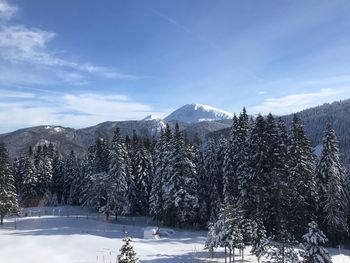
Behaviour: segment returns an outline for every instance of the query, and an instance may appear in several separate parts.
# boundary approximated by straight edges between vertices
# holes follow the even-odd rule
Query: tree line
[[[240,115],[234,117],[229,138],[222,137],[216,140],[209,140],[203,143],[189,142],[181,132],[177,123],[173,129],[167,124],[159,137],[150,139],[135,135],[123,137],[117,127],[112,138],[98,138],[84,157],[78,158],[73,151],[66,157],[61,157],[55,146],[51,143],[37,146],[25,155],[17,158],[11,163],[5,146],[1,143],[0,152],[0,214],[4,215],[16,206],[16,200],[23,206],[66,204],[88,206],[108,216],[129,215],[150,215],[161,224],[182,227],[204,227],[222,224],[222,219],[240,222],[239,230],[245,225],[254,225],[266,232],[268,236],[276,236],[286,232],[300,240],[311,221],[318,222],[319,226],[334,244],[342,243],[348,241],[349,215],[349,178],[340,160],[339,146],[335,132],[329,124],[325,129],[321,156],[315,156],[310,142],[305,133],[301,120],[295,115],[290,129],[287,129],[283,120],[272,115],[251,117],[243,110]]]

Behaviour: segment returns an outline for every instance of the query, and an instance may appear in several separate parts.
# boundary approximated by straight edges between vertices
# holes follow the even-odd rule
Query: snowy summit
[[[207,105],[197,104],[187,104],[173,112],[165,118],[165,121],[171,122],[172,121],[176,121],[186,123],[195,123],[203,121],[213,121],[218,120],[233,119],[233,114]]]

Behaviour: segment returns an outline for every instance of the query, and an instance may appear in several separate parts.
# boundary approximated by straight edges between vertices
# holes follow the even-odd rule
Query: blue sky
[[[140,119],[150,114],[164,116],[186,103],[199,103],[206,104],[232,112],[239,112],[244,105],[250,113],[272,113],[281,114],[295,112],[308,107],[350,97],[350,1],[332,0],[283,1],[279,0],[254,1],[250,0],[234,1],[226,0],[175,0],[144,1],[90,0],[0,0],[0,132],[11,131],[18,128],[44,124],[83,127],[110,120]]]

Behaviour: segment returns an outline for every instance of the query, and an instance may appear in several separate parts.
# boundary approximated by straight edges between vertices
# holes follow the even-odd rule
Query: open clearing
[[[203,249],[207,233],[203,231],[192,231],[176,230],[171,237],[158,240],[152,239],[143,239],[143,230],[147,225],[145,218],[131,218],[121,217],[119,224],[108,223],[96,214],[89,213],[85,210],[75,207],[57,207],[55,208],[38,208],[26,210],[28,216],[15,219],[7,218],[4,225],[0,227],[0,254],[1,262],[10,263],[48,263],[112,263],[116,262],[116,257],[122,244],[122,239],[125,228],[133,240],[133,246],[141,262],[157,263],[162,262],[168,263],[177,262],[208,262],[208,252]],[[331,250],[334,262],[339,263],[350,262],[350,251]],[[255,258],[247,252],[244,262],[256,262]],[[223,256],[223,252],[216,252],[215,256]]]

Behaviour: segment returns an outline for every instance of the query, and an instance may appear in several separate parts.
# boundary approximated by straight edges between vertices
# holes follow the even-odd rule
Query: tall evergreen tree
[[[132,206],[133,206],[134,213],[141,215],[147,215],[148,211],[150,192],[151,179],[153,176],[153,164],[151,155],[146,149],[142,140],[139,140],[136,134],[134,133],[132,146],[133,145],[131,161],[132,165],[132,173],[134,188],[134,198]]]
[[[323,228],[324,228],[333,241],[340,238],[340,237],[348,232],[347,218],[347,214],[349,206],[347,195],[345,172],[340,160],[339,145],[335,132],[328,122],[324,135],[323,142],[323,148],[321,156],[317,166],[317,190],[319,199],[318,206],[319,213]]]
[[[52,183],[51,192],[58,197],[57,198],[57,199],[60,204],[63,199],[62,198],[64,195],[65,190],[64,187],[65,186],[64,181],[64,164],[60,157],[58,152],[56,150],[53,156],[52,165],[53,174],[52,172]]]
[[[315,216],[316,191],[315,178],[315,157],[313,153],[313,149],[309,140],[306,136],[303,126],[299,118],[295,115],[293,120],[291,132],[289,140],[290,140],[290,145],[288,149],[288,166],[289,170],[288,181],[288,211],[288,223],[290,231],[297,237],[301,237],[303,231],[302,226],[307,225],[308,221]]]
[[[121,136],[119,128],[116,128],[114,134],[110,151],[110,163],[108,176],[109,180],[109,186],[107,190],[107,202],[105,208],[106,212],[111,212],[115,214],[115,218],[117,221],[117,215],[122,211],[124,203],[128,188],[128,180],[127,176],[129,172],[128,167],[129,164],[125,157],[127,156],[126,147],[123,139]]]
[[[73,150],[72,150],[69,155],[65,160],[64,169],[63,168],[64,176],[64,183],[63,181],[64,187],[64,191],[63,195],[64,197],[65,203],[72,205],[77,205],[80,203],[79,199],[80,199],[82,184],[82,180],[80,172],[79,165],[78,161]]]
[[[196,182],[196,171],[194,163],[194,156],[191,147],[185,142],[184,138],[179,129],[179,125],[176,123],[174,134],[172,140],[172,148],[169,165],[168,164],[166,175],[163,186],[163,195],[162,199],[164,200],[163,207],[165,221],[167,224],[174,225],[176,224],[181,225],[192,223],[196,216],[196,210],[198,206],[198,199],[196,189],[197,189]]]
[[[15,183],[16,191],[17,194],[20,198],[21,194],[21,191],[26,171],[25,162],[26,164],[26,158],[25,156],[21,156],[21,157],[16,158],[13,163],[13,174]]]
[[[272,232],[281,230],[280,228],[286,220],[285,215],[285,208],[287,204],[286,197],[286,185],[288,177],[287,156],[287,149],[285,134],[285,130],[281,121],[277,124],[272,114],[269,114],[266,119],[266,128],[265,139],[268,148],[267,157],[268,155],[267,164],[267,184],[266,201],[266,212],[264,216],[267,230],[271,233]]]
[[[216,185],[219,197],[222,203],[223,203],[224,199],[224,172],[223,170],[225,157],[225,153],[228,143],[228,142],[225,137],[221,136],[218,141],[216,149],[216,160],[217,166]]]
[[[36,169],[34,163],[33,157],[31,155],[27,155],[25,159],[26,163],[25,164],[25,170],[26,172],[23,181],[22,187],[20,191],[20,201],[23,206],[36,206],[38,203],[40,199],[39,195],[37,191],[38,187],[37,188],[38,180]]]
[[[49,157],[49,156],[44,155],[44,153],[42,150],[41,155],[41,156],[38,160],[38,162],[36,166],[36,175],[37,181],[36,188],[37,186],[36,193],[37,193],[39,197],[43,197],[46,192],[51,189],[52,179],[53,170],[52,167],[52,161]]]
[[[158,220],[162,220],[164,215],[163,210],[163,184],[165,184],[165,180],[168,167],[170,164],[170,155],[172,148],[171,141],[172,143],[172,133],[169,125],[167,124],[165,129],[162,133],[156,144],[155,148],[154,175],[152,182],[152,186],[149,203],[150,209],[150,213],[154,219]]]
[[[11,166],[8,153],[4,143],[0,143],[0,224],[3,224],[3,220],[6,214],[10,212],[16,212],[18,208],[16,191],[14,183],[14,180],[11,169]]]
[[[267,214],[267,210],[271,205],[269,198],[270,196],[270,192],[271,180],[269,172],[271,167],[269,165],[270,158],[269,153],[269,146],[266,140],[266,122],[263,116],[258,115],[251,133],[249,144],[248,175],[248,179],[242,182],[242,189],[246,195],[241,198],[243,203],[242,208],[246,211],[249,218],[256,219],[262,219],[266,224],[267,220],[266,216]]]
[[[222,201],[218,191],[218,187],[222,184],[220,176],[219,168],[217,163],[216,150],[215,145],[213,140],[209,140],[204,154],[204,171],[203,169],[200,182],[201,186],[203,195],[201,198],[205,203],[207,214],[207,220],[213,220],[218,217],[219,209],[221,205]]]
[[[234,114],[233,122],[230,133],[230,137],[227,143],[223,165],[222,170],[223,168],[223,189],[224,203],[227,204],[233,203],[234,198],[238,196],[238,188],[237,190],[238,183],[238,179],[236,175],[238,162],[234,159],[237,158],[237,151],[236,153],[237,148],[235,142],[235,138],[239,125],[238,118]]]

